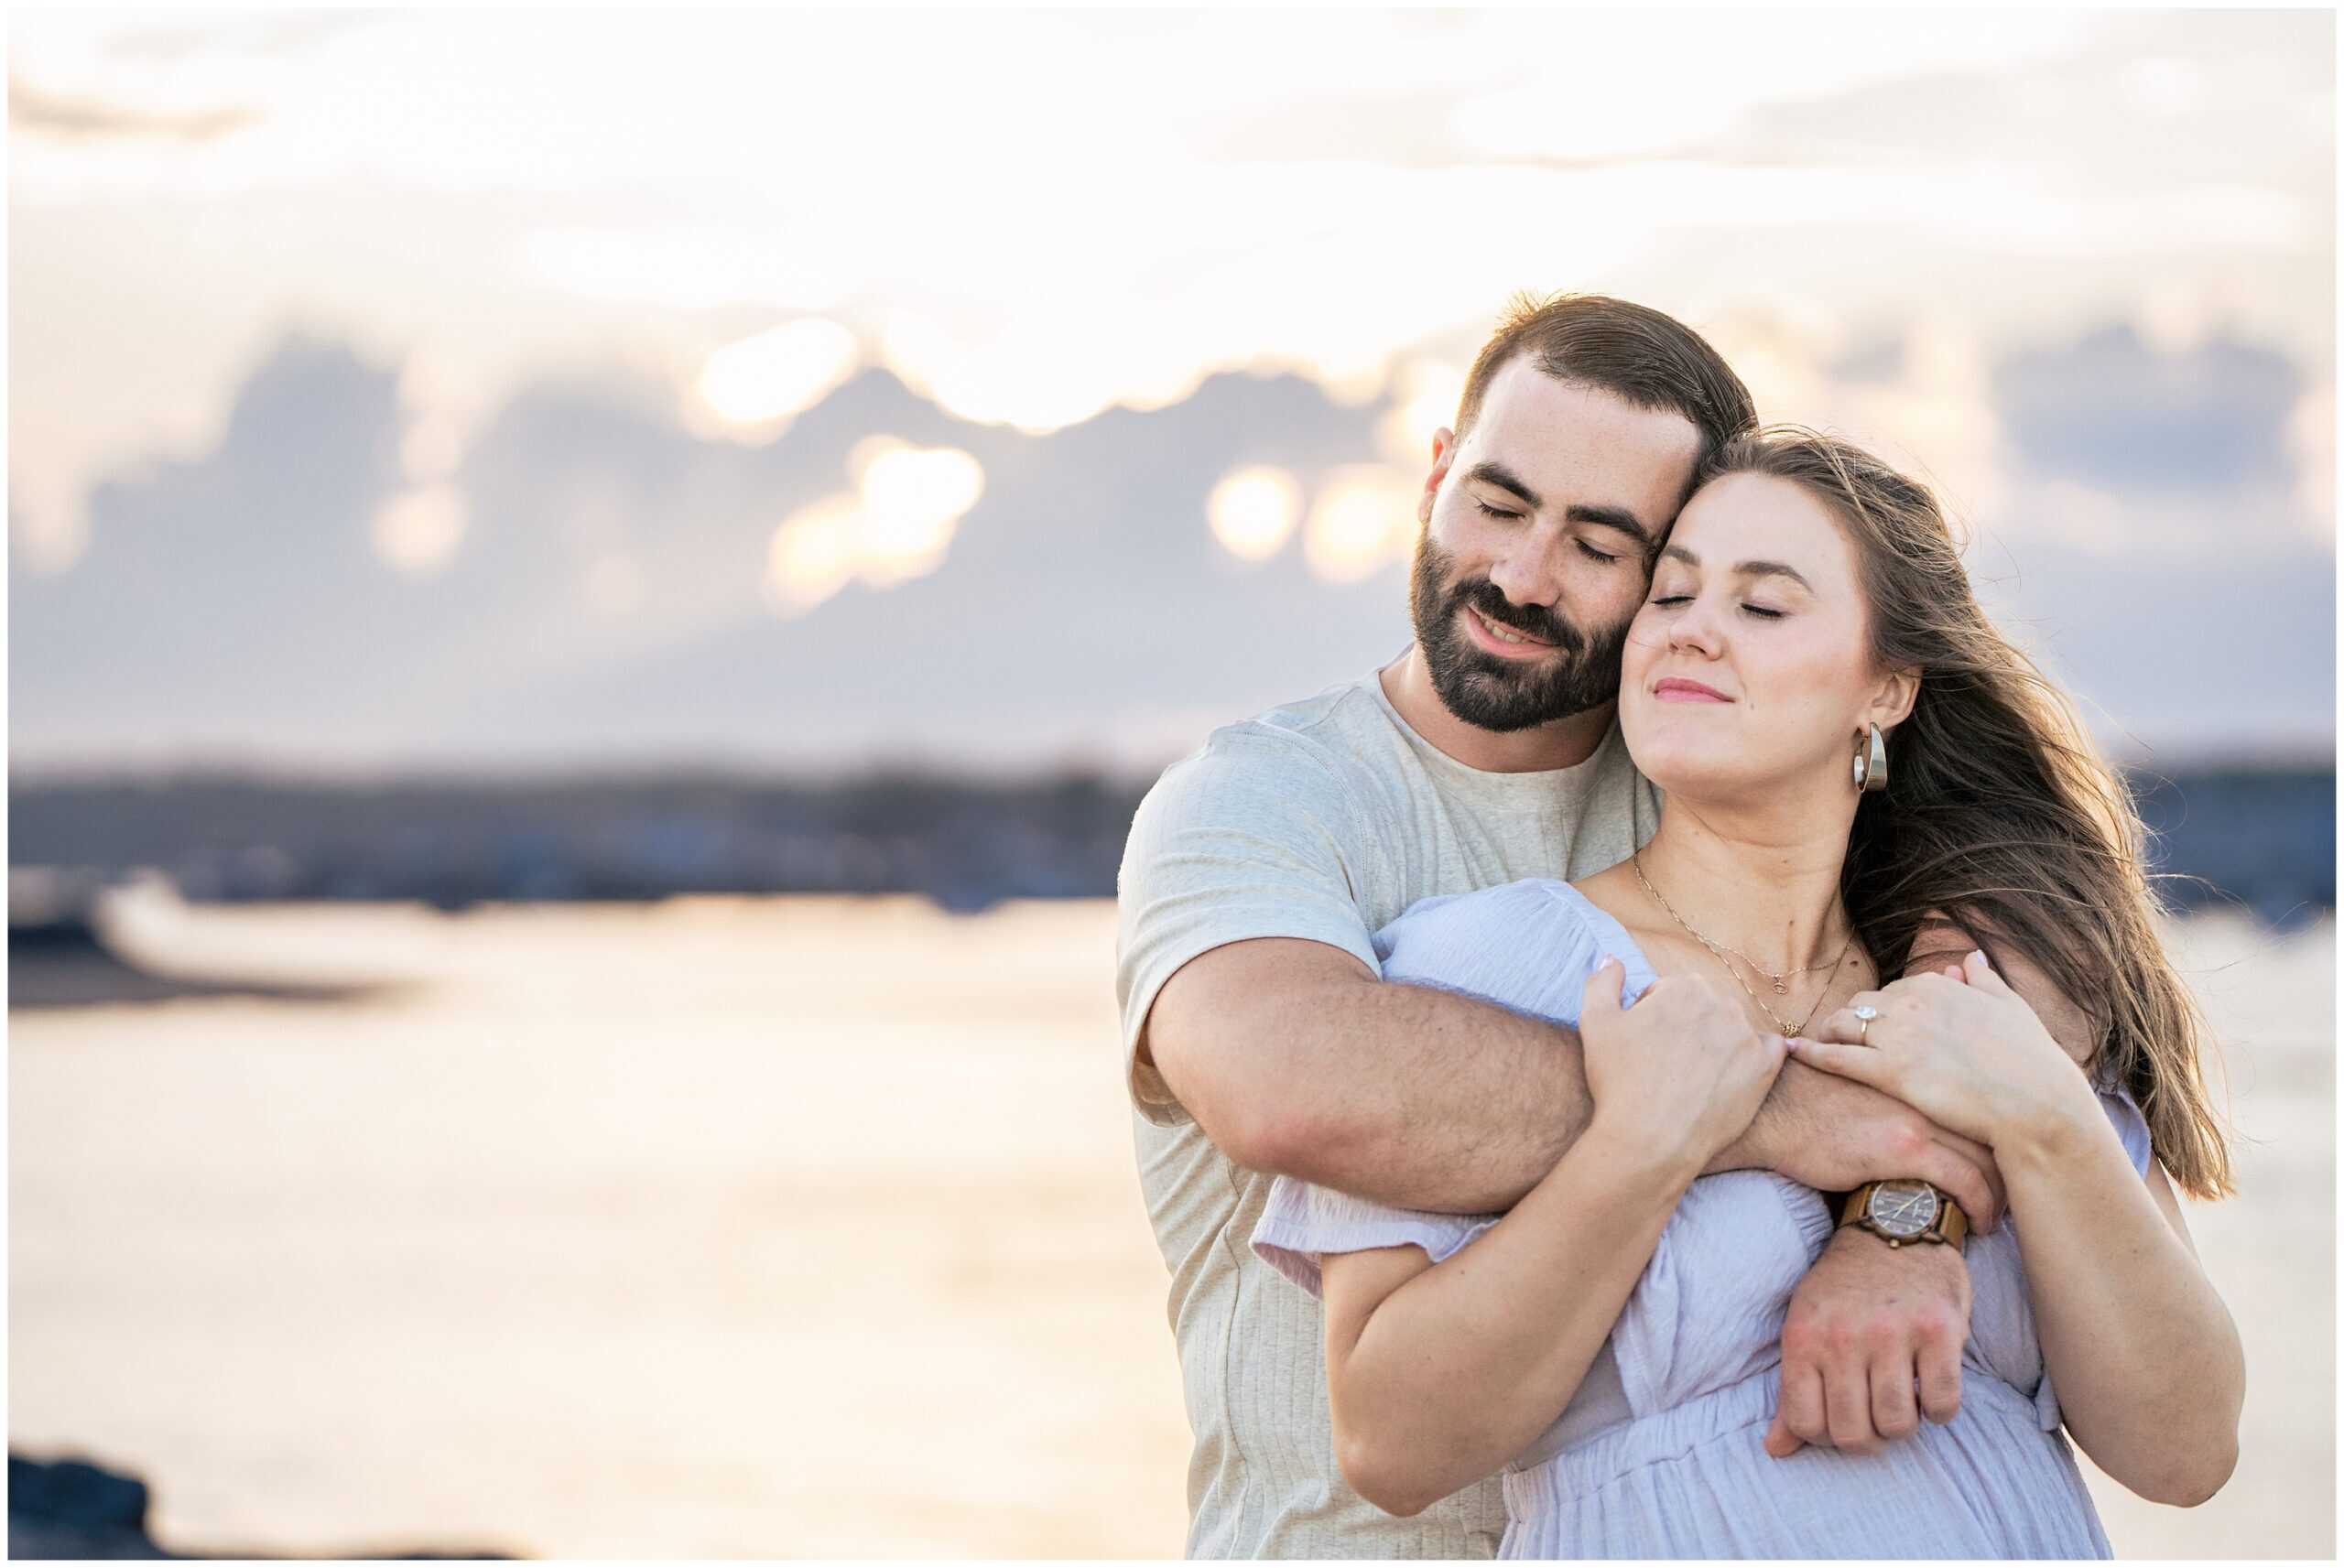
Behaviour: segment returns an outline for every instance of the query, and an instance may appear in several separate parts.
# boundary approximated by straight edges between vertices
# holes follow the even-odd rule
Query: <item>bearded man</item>
[[[1655,828],[1659,799],[1629,760],[1613,719],[1622,646],[1657,550],[1706,456],[1756,422],[1750,394],[1708,342],[1663,313],[1601,296],[1519,304],[1476,359],[1455,422],[1434,436],[1411,579],[1413,644],[1384,668],[1221,730],[1164,774],[1137,812],[1119,879],[1118,989],[1143,1189],[1172,1281],[1169,1304],[1195,1444],[1188,1476],[1191,1557],[1493,1557],[1506,1518],[1494,1477],[1405,1519],[1384,1515],[1346,1487],[1331,1450],[1319,1308],[1253,1256],[1247,1242],[1276,1173],[1415,1209],[1481,1214],[1507,1208],[1551,1169],[1586,1125],[1591,1108],[1575,1031],[1458,994],[1380,981],[1373,934],[1416,900],[1536,877],[1576,879],[1623,861]],[[1954,1249],[1891,1249],[1866,1231],[1839,1230],[1791,1303],[1783,1376],[1830,1420],[1807,1422],[1814,1440],[1861,1451],[1882,1443],[1865,1390],[1894,1379],[1955,1375],[1969,1317],[1968,1276]],[[1745,1135],[1712,1169],[1767,1168],[1822,1191],[1914,1176],[1945,1188],[1982,1227],[1995,1222],[2002,1192],[1988,1152],[1883,1094],[1791,1062]]]

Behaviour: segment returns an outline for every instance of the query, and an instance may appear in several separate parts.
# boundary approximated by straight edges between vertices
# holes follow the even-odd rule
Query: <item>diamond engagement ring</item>
[[[1868,1044],[1868,1030],[1870,1022],[1878,1017],[1878,1013],[1876,1009],[1869,1005],[1862,1005],[1852,1009],[1853,1015],[1860,1021],[1859,1043]]]

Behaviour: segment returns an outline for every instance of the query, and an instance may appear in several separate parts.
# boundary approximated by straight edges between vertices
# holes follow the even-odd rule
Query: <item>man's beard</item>
[[[1591,639],[1552,610],[1513,604],[1486,577],[1449,585],[1452,558],[1430,541],[1428,535],[1420,538],[1411,571],[1411,609],[1416,634],[1437,695],[1452,714],[1468,724],[1498,733],[1515,732],[1584,712],[1617,699],[1628,621],[1601,631]],[[1460,623],[1461,608],[1469,605],[1495,623],[1556,645],[1560,656],[1531,665],[1487,653],[1473,643]]]

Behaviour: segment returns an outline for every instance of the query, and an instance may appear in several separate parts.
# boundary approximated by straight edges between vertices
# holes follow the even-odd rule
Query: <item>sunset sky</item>
[[[263,690],[172,689],[160,730],[134,698],[192,675],[133,654],[84,573],[132,570],[141,546],[103,499],[221,529],[218,559],[251,563],[269,530],[347,526],[396,591],[425,593],[488,560],[517,512],[488,504],[483,466],[536,395],[566,387],[662,433],[678,475],[652,499],[549,471],[528,481],[570,543],[483,600],[552,665],[635,661],[722,634],[787,639],[835,615],[822,643],[884,665],[888,640],[851,630],[895,602],[987,638],[998,599],[938,597],[977,530],[1009,535],[1056,492],[1043,470],[1104,410],[1177,411],[1222,371],[1298,376],[1359,430],[1307,458],[1256,439],[1236,462],[1195,455],[1168,516],[1236,573],[1297,558],[1296,615],[1351,614],[1359,584],[1387,608],[1360,648],[1399,628],[1406,497],[1474,347],[1516,289],[1601,288],[1666,308],[1710,334],[1774,416],[1834,426],[1937,479],[1990,559],[2090,598],[2096,561],[2145,599],[2139,614],[2275,617],[2295,646],[2233,649],[2252,700],[2175,708],[2132,654],[2094,642],[2109,603],[2026,597],[2063,670],[2127,732],[2159,738],[2222,719],[2221,743],[2333,741],[2335,23],[2327,13],[1749,12],[591,13],[15,13],[10,21],[11,610],[44,633],[12,648],[18,750],[124,756],[160,744],[397,755],[494,750],[430,718],[292,732]],[[226,471],[240,406],[289,342],[328,346],[380,384],[393,458],[334,524],[169,484]],[[839,428],[759,507],[744,468],[872,370],[888,372],[930,420]],[[1063,721],[991,725],[1040,753],[1125,720],[1136,753],[1252,693],[1218,686],[1136,706],[1111,689]],[[719,490],[727,546],[689,569],[672,555],[672,507]],[[250,611],[250,568],[182,585],[191,625]],[[888,735],[832,724],[815,751],[879,750],[920,711],[874,699]],[[662,593],[701,569],[738,574],[754,593]],[[1297,695],[1352,672],[1303,662],[1272,671]],[[584,722],[528,742],[548,756],[592,749]],[[1140,594],[1106,557],[1079,594]],[[27,659],[72,662],[92,651],[49,700]],[[289,563],[266,602],[301,598],[305,568]],[[291,470],[314,455],[249,425]],[[704,742],[748,742],[713,713]]]

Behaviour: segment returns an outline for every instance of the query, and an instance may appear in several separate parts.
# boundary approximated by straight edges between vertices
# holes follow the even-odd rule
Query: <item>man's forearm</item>
[[[1586,1127],[1591,1107],[1576,1030],[1459,994],[1406,983],[1364,980],[1266,998],[1254,1025],[1289,1042],[1286,1071],[1297,1076],[1277,1103],[1318,1108],[1296,1116],[1287,1134],[1273,1140],[1273,1167],[1279,1173],[1397,1206],[1452,1213],[1488,1213],[1508,1208],[1546,1175]],[[1330,1082],[1347,1087],[1340,1097],[1324,1092]]]

